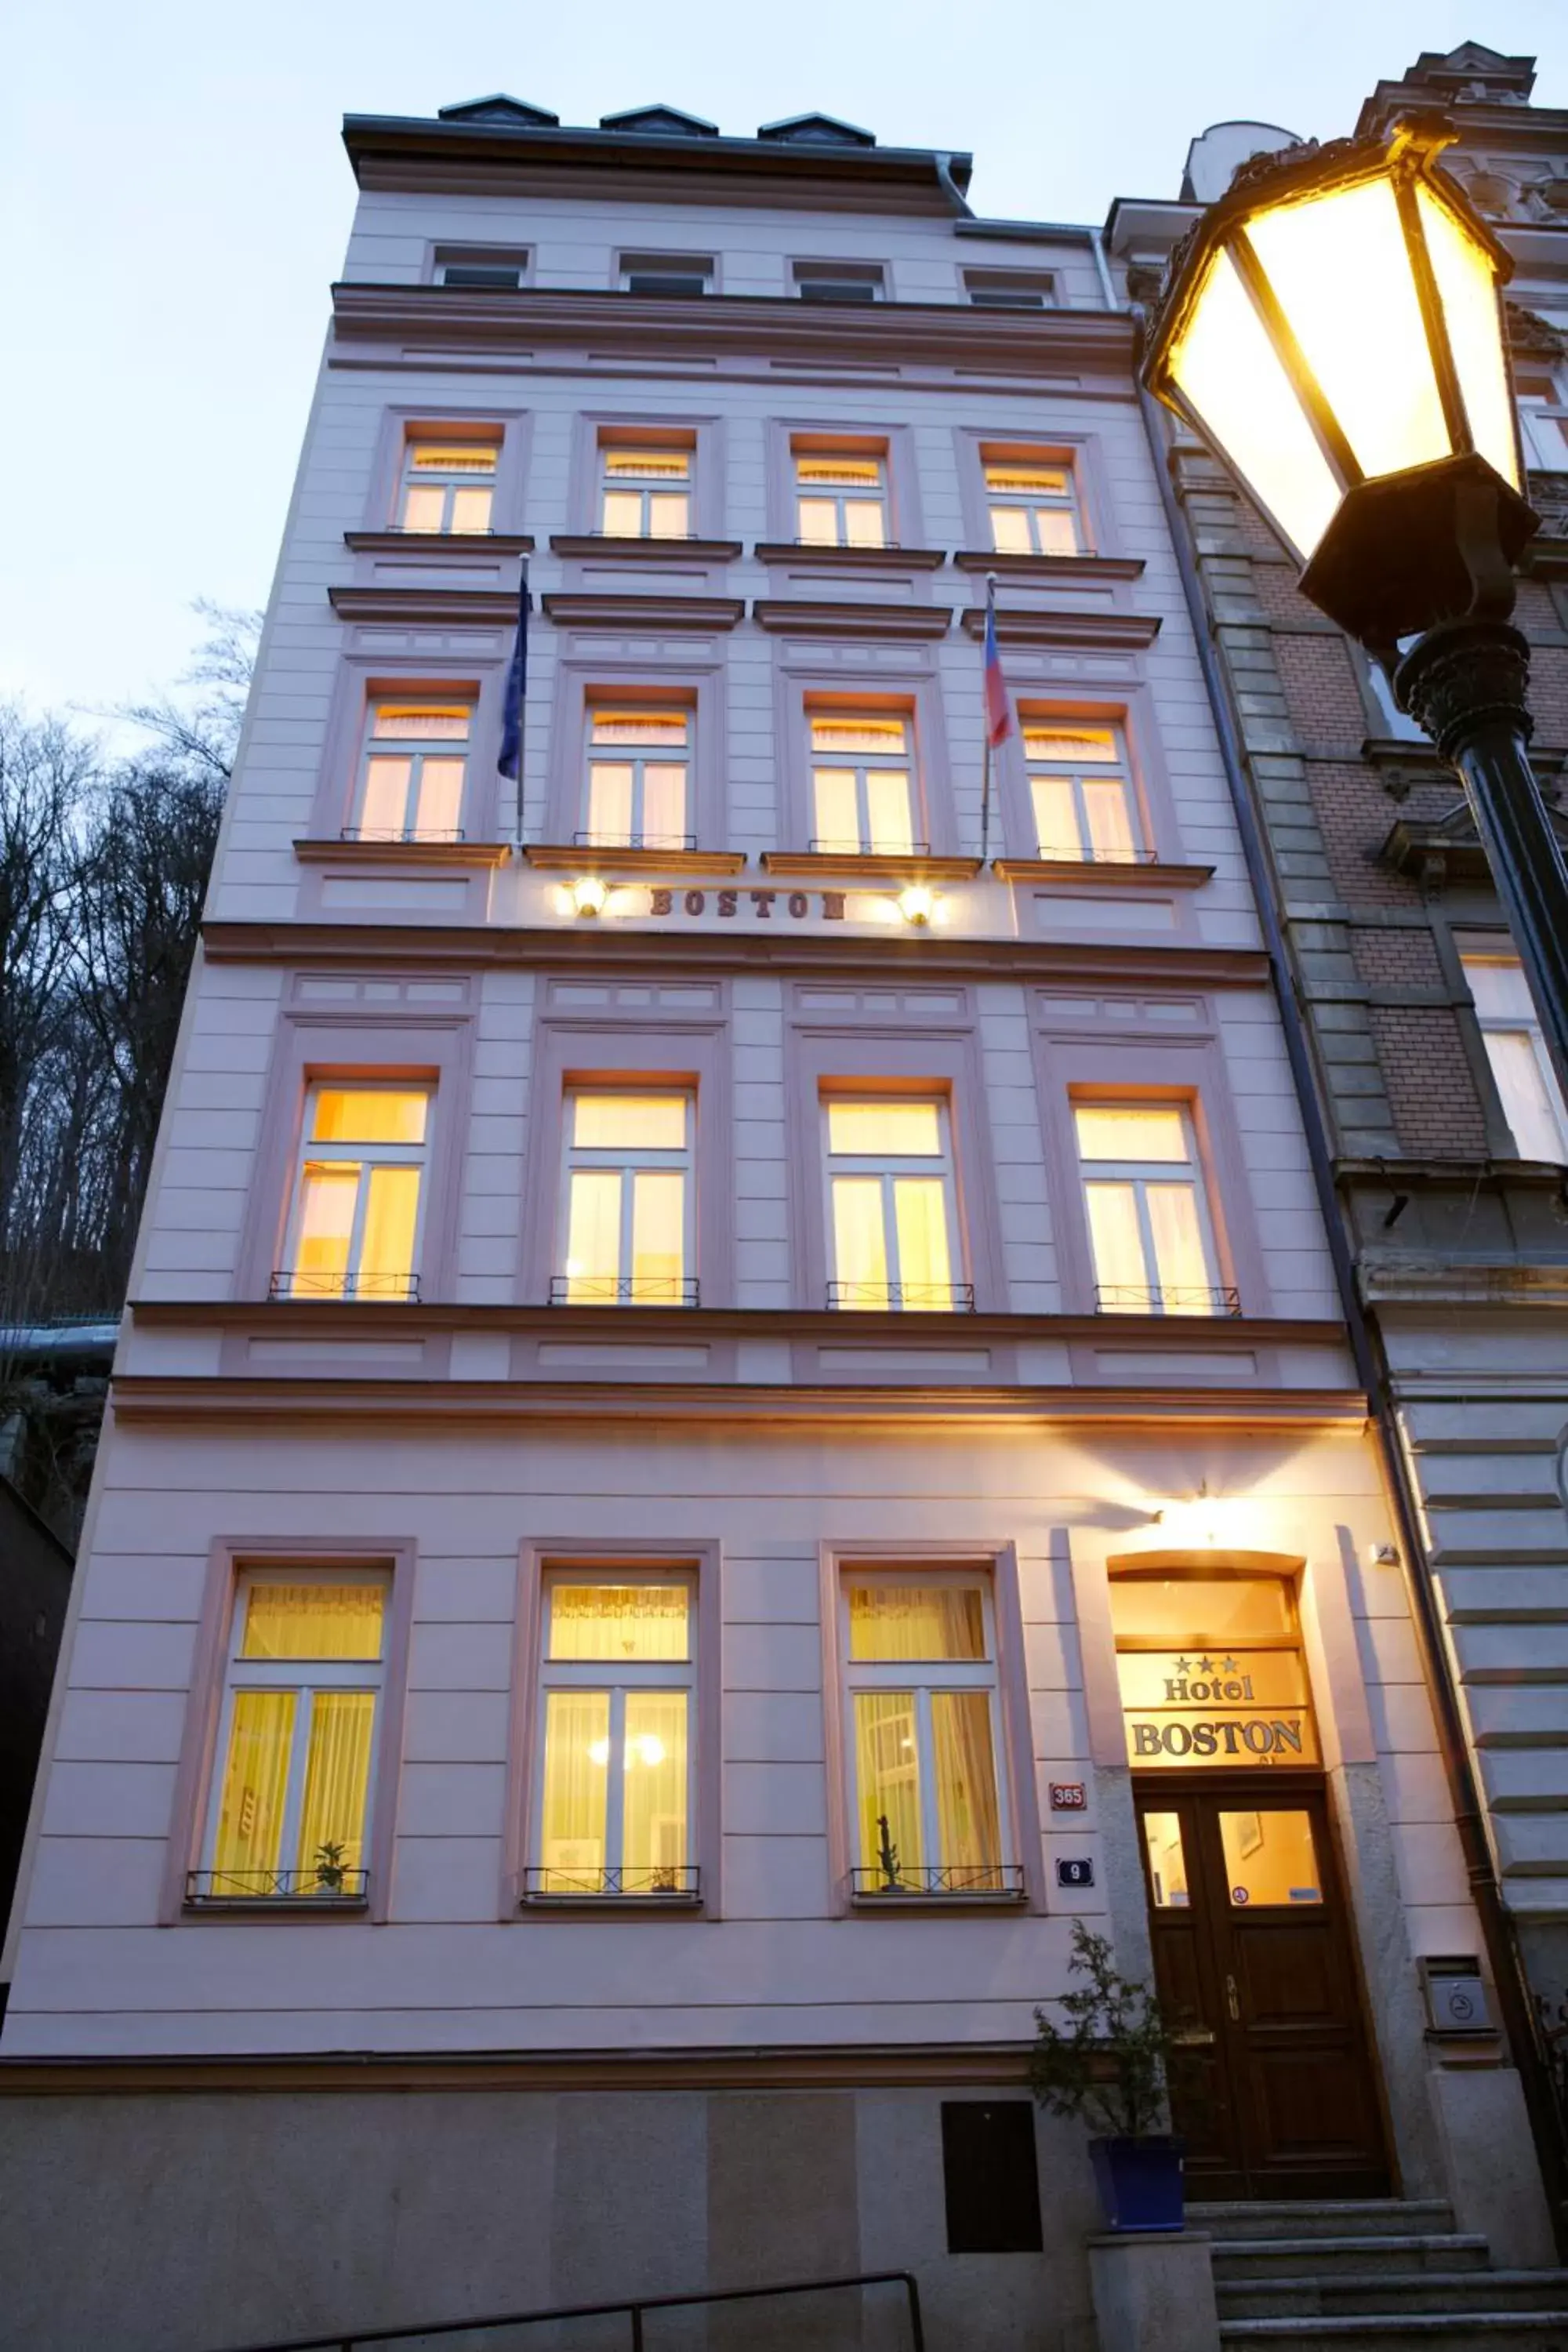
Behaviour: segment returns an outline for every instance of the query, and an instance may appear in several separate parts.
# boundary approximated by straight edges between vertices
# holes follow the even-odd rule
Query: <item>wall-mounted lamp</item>
[[[605,911],[609,895],[606,884],[599,877],[589,876],[577,878],[571,886],[571,898],[577,917],[597,917]]]
[[[900,894],[898,903],[905,922],[919,928],[929,925],[931,920],[936,902],[935,893],[925,884],[910,884]]]

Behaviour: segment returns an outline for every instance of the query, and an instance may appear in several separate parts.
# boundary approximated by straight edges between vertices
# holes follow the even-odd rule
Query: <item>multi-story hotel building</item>
[[[733,139],[663,107],[579,130],[499,97],[419,121],[350,119],[360,202],[291,507],[132,1289],[12,1943],[0,2074],[11,2305],[29,2346],[189,2344],[910,2266],[936,2341],[996,2348],[1085,2341],[1093,2200],[1080,2133],[1037,2116],[1024,2077],[1034,2009],[1064,1993],[1075,1920],[1159,1980],[1188,2038],[1189,2192],[1215,2200],[1401,2197],[1517,2263],[1549,2258],[1544,2207],[1488,1942],[1470,1897],[1409,1578],[1351,1350],[1236,809],[1132,375],[1133,329],[1093,231],[973,216],[964,155],[895,150],[819,115]],[[520,777],[499,771],[522,557],[533,591]],[[981,642],[992,577],[1010,728],[987,767]]]

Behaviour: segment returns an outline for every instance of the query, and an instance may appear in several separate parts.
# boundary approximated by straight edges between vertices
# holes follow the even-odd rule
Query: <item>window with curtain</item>
[[[973,1287],[954,1277],[961,1260],[947,1103],[939,1099],[885,1095],[862,1097],[830,1093],[823,1098],[831,1263],[828,1305],[844,1309],[948,1310],[973,1306]]]
[[[1568,1117],[1521,963],[1511,952],[1467,948],[1460,954],[1493,1078],[1519,1157],[1551,1163],[1568,1163]]]
[[[410,435],[405,443],[398,499],[397,524],[403,531],[443,535],[489,533],[499,453],[500,433],[492,438],[445,437],[434,433]]]
[[[1069,556],[1088,551],[1070,462],[990,450],[981,452],[993,544],[997,552],[1041,556]]]
[[[693,1900],[700,1890],[692,1830],[695,1815],[695,1586],[689,1575],[616,1573],[601,1577],[564,1567],[549,1574],[545,1583],[531,1862],[525,1871],[524,1898],[589,1899],[609,1897]]]
[[[561,1265],[563,1270],[552,1284],[552,1299],[567,1304],[697,1305],[698,1286],[694,1275],[694,1193],[692,1159],[696,1101],[689,1092],[675,1090],[632,1092],[580,1088],[566,1097],[566,1157]]]
[[[377,841],[462,839],[461,815],[473,718],[472,700],[374,700],[368,715],[353,824],[345,829],[350,837]]]
[[[310,1086],[306,1101],[302,1146],[285,1248],[285,1265],[272,1278],[274,1296],[392,1300],[416,1298],[431,1092],[428,1086],[320,1081]]]
[[[606,435],[599,444],[599,530],[605,536],[645,539],[683,539],[690,535],[691,489],[693,453],[689,446],[656,445]]]
[[[808,545],[879,548],[889,544],[886,456],[876,451],[837,449],[795,441],[792,446],[798,541]]]
[[[238,1903],[296,1900],[324,1903],[364,1900],[368,1889],[367,1844],[378,1717],[384,1684],[388,1584],[384,1576],[330,1575],[282,1569],[242,1575],[237,1595],[201,1869],[191,1873],[187,1891],[192,1901]]]
[[[1097,1287],[1096,1307],[1109,1312],[1207,1315],[1239,1311],[1236,1291],[1220,1286],[1205,1187],[1189,1110],[1184,1102],[1079,1102],[1074,1107],[1075,1128]]]
[[[841,1634],[855,1855],[851,1886],[858,1896],[892,1900],[900,1895],[993,1895],[1022,1893],[1022,1876],[1011,1854],[998,1756],[999,1705],[990,1580],[954,1573],[850,1570],[843,1578]]]
[[[693,727],[692,712],[678,706],[639,710],[611,704],[591,709],[588,723],[586,841],[592,846],[679,849],[691,845],[688,817]]]
[[[818,710],[809,715],[815,832],[810,845],[816,852],[841,855],[910,855],[929,846],[915,840],[913,774],[909,719],[899,712]]]
[[[1122,730],[1112,723],[1092,723],[1025,711],[1022,715],[1022,732],[1039,857],[1091,862],[1138,862],[1144,851]]]

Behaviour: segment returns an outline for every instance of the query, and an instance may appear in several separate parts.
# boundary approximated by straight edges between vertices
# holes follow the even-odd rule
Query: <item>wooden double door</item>
[[[1180,2036],[1170,2081],[1174,2126],[1184,2137],[1190,2198],[1355,2198],[1388,2195],[1390,2183],[1375,2072],[1321,1780],[1312,1774],[1138,1775],[1135,1781],[1157,1988],[1165,2020]]]

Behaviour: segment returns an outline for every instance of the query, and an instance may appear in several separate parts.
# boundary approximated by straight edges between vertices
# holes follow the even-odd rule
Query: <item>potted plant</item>
[[[1031,2054],[1030,2079],[1036,2098],[1049,2113],[1090,2125],[1089,2152],[1108,2226],[1113,2231],[1180,2231],[1184,2224],[1183,2141],[1167,2130],[1166,2077],[1172,2041],[1151,1990],[1117,1971],[1109,1938],[1087,1930],[1081,1919],[1075,1921],[1070,1971],[1087,1979],[1058,2004],[1068,2021],[1065,2030],[1038,2008],[1035,2012],[1038,2038]]]
[[[343,1843],[325,1841],[317,1845],[314,1857],[314,1883],[311,1892],[336,1895],[344,1893],[348,1867],[344,1859],[347,1849]]]

